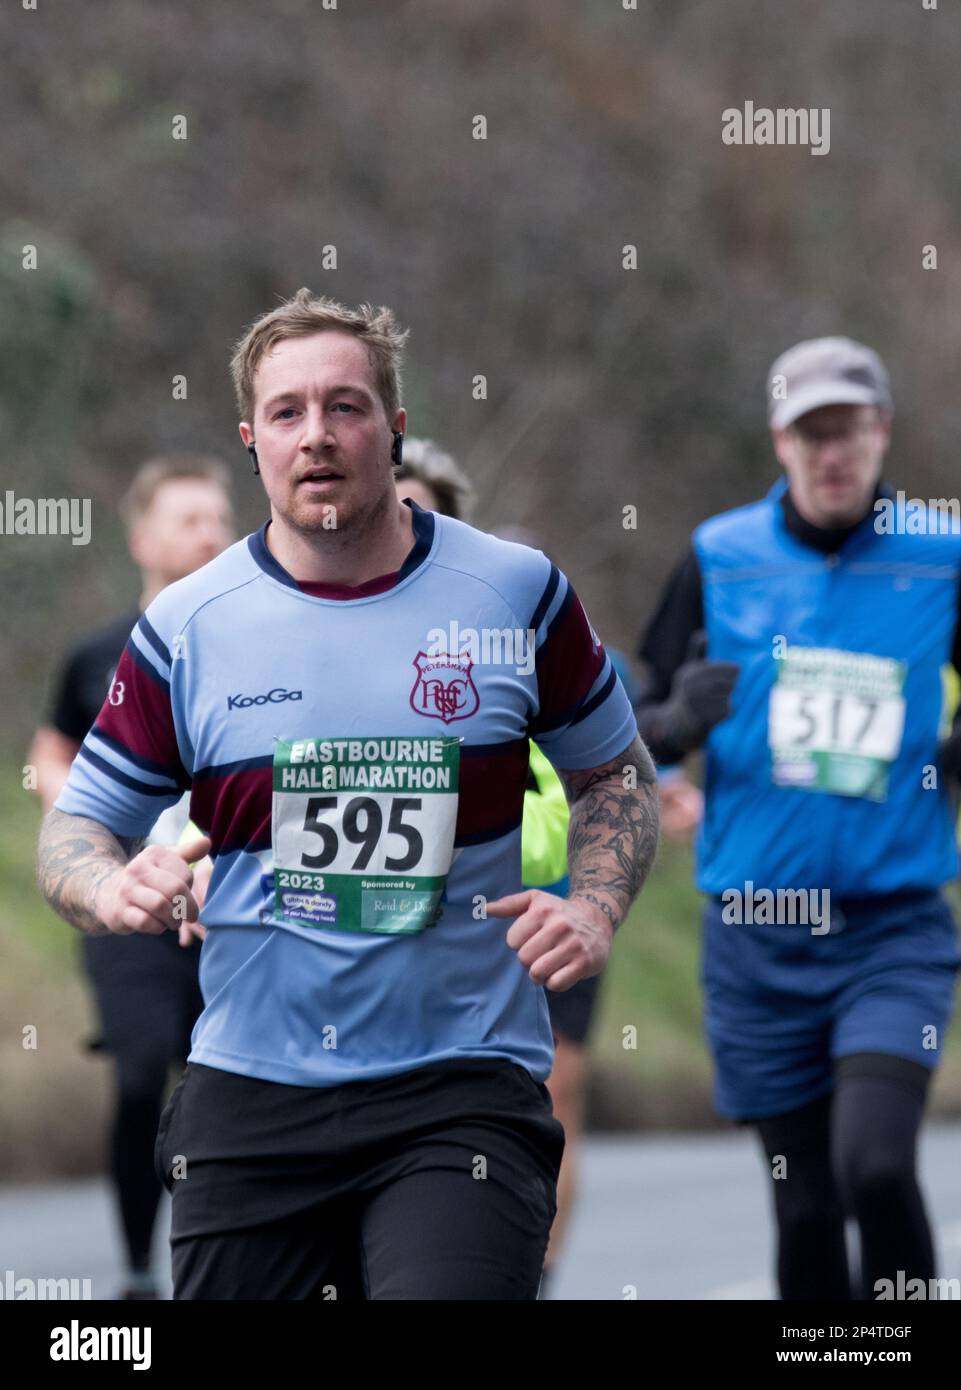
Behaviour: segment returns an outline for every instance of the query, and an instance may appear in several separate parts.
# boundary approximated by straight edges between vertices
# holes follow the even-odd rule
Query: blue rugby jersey
[[[55,807],[99,821],[120,836],[141,836],[189,787],[192,819],[211,838],[214,870],[201,918],[208,930],[199,967],[205,1008],[193,1032],[191,1062],[288,1084],[327,1085],[386,1076],[458,1056],[504,1056],[545,1080],[553,1060],[546,999],[506,944],[507,920],[483,917],[483,903],[520,889],[520,836],[530,737],[558,768],[587,769],[613,759],[633,741],[637,726],[627,697],[568,580],[543,555],[413,505],[415,543],[401,570],[356,588],[295,581],[266,548],[267,524],[156,597],[131,633],[106,702],[82,746]],[[416,890],[435,879],[363,879],[362,872],[412,872],[419,840],[424,853],[451,857],[438,921],[406,931],[408,905],[428,900]],[[448,759],[455,738],[457,801],[429,801],[440,775],[429,759]],[[426,807],[449,806],[446,850],[421,834]],[[286,863],[326,863],[347,870],[346,878],[275,870],[275,852]],[[501,634],[534,632],[533,652],[507,646]],[[288,807],[300,778],[308,787],[294,811],[277,809],[277,842],[272,838],[272,809]],[[346,931],[348,888],[366,904]]]

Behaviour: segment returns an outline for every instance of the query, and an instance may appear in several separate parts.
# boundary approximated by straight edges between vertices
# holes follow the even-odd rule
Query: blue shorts
[[[853,1053],[878,1052],[911,1060],[933,1070],[942,1057],[961,957],[953,916],[941,892],[929,891],[832,903],[830,933],[815,936],[808,925],[736,925],[723,921],[721,900],[710,899],[705,910],[701,979],[705,1003],[705,1028],[715,1064],[715,1105],[721,1114],[734,1119],[758,1119],[795,1109],[832,1092],[834,1062]]]

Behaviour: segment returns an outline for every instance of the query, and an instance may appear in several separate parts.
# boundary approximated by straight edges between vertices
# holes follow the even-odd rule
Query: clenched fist
[[[600,974],[607,961],[614,933],[612,922],[592,903],[575,898],[566,899],[534,888],[505,897],[487,905],[489,916],[516,918],[505,937],[533,982],[562,993],[579,981]]]
[[[173,847],[154,845],[148,846],[125,866],[108,876],[97,891],[96,916],[111,931],[123,936],[137,932],[157,934],[167,930],[179,930],[181,945],[188,944],[192,933],[203,934],[199,924],[199,905],[193,893],[194,872],[190,865],[208,854],[212,844],[208,837],[201,836],[189,842]]]

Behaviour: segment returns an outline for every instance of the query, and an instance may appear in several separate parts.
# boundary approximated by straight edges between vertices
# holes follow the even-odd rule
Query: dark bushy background
[[[5,5],[0,22],[0,493],[92,497],[94,541],[0,537],[3,745],[17,757],[32,729],[56,653],[75,632],[129,605],[135,587],[112,506],[144,455],[166,448],[215,449],[236,464],[244,529],[258,523],[263,504],[241,453],[226,368],[229,345],[251,318],[303,284],[346,300],[390,303],[412,330],[407,381],[412,432],[432,434],[466,461],[482,493],[481,523],[532,523],[574,578],[607,638],[630,644],[688,530],[707,513],[753,497],[775,474],[764,430],[762,382],[772,356],[800,336],[843,330],[876,343],[891,365],[898,401],[895,479],[917,495],[943,495],[955,481],[961,234],[956,103],[961,37],[952,5],[930,12],[898,0],[817,0],[780,6],[741,0],[642,0],[634,13],[615,0],[344,0],[328,11],[318,1],[164,0],[41,0],[36,13]],[[831,152],[722,145],[721,111],[751,99],[758,105],[831,107]],[[939,270],[921,270],[922,246],[938,246]],[[38,246],[39,270],[20,269],[25,243]],[[638,270],[621,269],[621,247],[638,245]],[[621,508],[639,506],[638,531],[621,528]],[[187,375],[188,400],[172,400],[171,377]],[[487,375],[489,400],[472,399],[472,377]],[[474,115],[487,116],[487,142],[470,138]],[[337,271],[321,269],[322,247],[337,246]],[[187,117],[188,140],[171,138],[173,116]]]

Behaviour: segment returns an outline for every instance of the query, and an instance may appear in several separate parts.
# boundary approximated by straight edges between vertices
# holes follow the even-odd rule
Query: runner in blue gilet
[[[875,1298],[882,1279],[934,1277],[933,1243],[915,1173],[916,1140],[929,1080],[943,1053],[959,958],[955,927],[941,887],[958,872],[949,784],[961,765],[959,734],[939,746],[943,664],[961,668],[958,622],[961,536],[951,518],[920,510],[908,526],[880,475],[890,436],[891,404],[886,371],[875,353],[844,338],[799,343],[775,362],[768,383],[773,444],[786,475],[760,500],[700,524],[640,644],[649,682],[639,706],[639,727],[658,762],[676,762],[704,747],[706,811],[698,846],[698,884],[707,895],[702,973],[707,1031],[716,1069],[716,1103],[722,1114],[757,1125],[770,1166],[779,1236],[778,1273],[783,1298]],[[853,1288],[845,1249],[844,1214],[855,1217],[860,1231],[861,1283]]]

